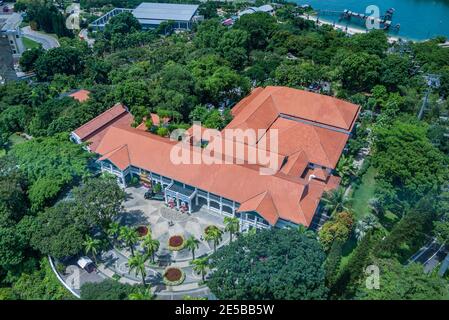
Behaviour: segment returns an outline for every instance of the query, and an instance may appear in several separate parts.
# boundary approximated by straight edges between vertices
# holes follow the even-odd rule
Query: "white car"
[[[96,267],[94,263],[90,258],[86,256],[82,256],[77,262],[78,266],[83,269],[87,271],[89,273],[96,270]]]

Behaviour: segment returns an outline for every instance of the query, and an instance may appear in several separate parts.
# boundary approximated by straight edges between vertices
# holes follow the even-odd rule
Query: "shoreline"
[[[353,27],[331,22],[320,18],[317,18],[317,16],[309,15],[300,15],[298,16],[306,20],[314,21],[318,26],[327,25],[331,25],[335,30],[339,30],[350,35],[365,33],[369,32],[370,31],[359,28]],[[403,40],[412,41],[416,42],[418,40],[414,40],[403,37],[392,36],[388,34],[387,35],[388,41],[390,44]],[[426,41],[430,39],[425,39],[427,40],[420,40],[422,41]]]

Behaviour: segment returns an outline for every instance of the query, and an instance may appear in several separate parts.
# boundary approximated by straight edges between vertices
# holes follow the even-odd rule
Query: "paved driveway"
[[[41,33],[37,31],[32,30],[29,26],[26,26],[21,29],[24,36],[42,44],[43,49],[47,50],[52,48],[59,47],[60,45],[58,41],[55,37]]]
[[[191,236],[201,241],[199,247],[195,252],[196,257],[212,253],[213,251],[213,243],[204,240],[204,231],[207,226],[215,225],[224,230],[223,217],[204,208],[191,214],[181,213],[173,209],[166,207],[164,201],[150,200],[144,199],[144,194],[146,189],[142,187],[138,188],[131,187],[126,189],[127,195],[127,199],[124,204],[126,211],[120,218],[121,224],[132,225],[136,226],[141,225],[150,225],[153,237],[160,242],[160,248],[156,255],[160,258],[169,257],[171,262],[178,262],[187,261],[192,259],[192,255],[190,251],[186,250],[177,251],[173,252],[168,250],[168,241],[171,235],[181,235],[186,239]],[[219,246],[223,245],[229,242],[229,234],[224,232],[222,241]]]

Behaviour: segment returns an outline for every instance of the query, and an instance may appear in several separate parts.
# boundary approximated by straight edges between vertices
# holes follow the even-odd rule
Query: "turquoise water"
[[[364,14],[368,5],[375,5],[379,7],[381,16],[390,8],[396,8],[393,16],[392,25],[400,23],[400,31],[391,31],[390,34],[405,38],[416,40],[428,39],[439,35],[443,35],[449,38],[449,0],[293,0],[300,5],[309,4],[315,9],[334,11],[342,11],[345,9]],[[338,15],[330,13],[325,13],[319,17],[332,22],[338,23]],[[350,26],[357,26],[364,27],[363,23],[358,24],[350,24]],[[346,24],[344,19],[340,24]]]

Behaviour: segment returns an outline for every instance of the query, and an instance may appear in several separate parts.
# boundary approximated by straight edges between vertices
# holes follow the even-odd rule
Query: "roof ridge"
[[[79,130],[80,129],[85,127],[103,115],[110,112],[114,107],[121,106],[124,108],[124,111],[127,111],[126,106],[121,103],[116,103],[110,108],[101,113],[87,122],[81,126],[74,130],[74,132]],[[106,123],[108,123],[113,120],[111,120]]]

